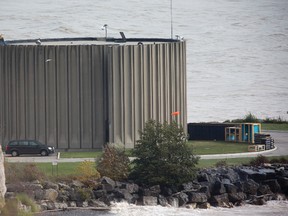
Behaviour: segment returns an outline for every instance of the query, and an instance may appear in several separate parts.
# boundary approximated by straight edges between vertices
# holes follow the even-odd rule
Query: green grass
[[[236,165],[246,165],[250,163],[250,161],[256,158],[256,155],[255,157],[245,158],[236,158],[218,159],[200,159],[197,167],[200,168],[216,167],[215,166],[215,164],[220,161],[226,161],[227,165],[231,165],[229,166]],[[286,156],[276,156],[266,157],[270,159],[268,160],[275,159],[279,159],[284,158],[288,160],[288,155]]]
[[[237,158],[217,159],[200,159],[198,164],[197,167],[200,168],[204,168],[215,167],[215,164],[220,161],[221,161],[225,160],[228,165],[234,165],[249,164],[249,162],[253,159],[255,159],[255,157],[251,157],[253,158]],[[64,163],[65,162],[61,163],[58,163],[58,175],[59,177],[63,177],[71,175],[76,175],[78,174],[76,168],[80,163],[81,162],[74,162],[68,163],[70,162]],[[35,165],[49,177],[56,176],[57,176],[57,173],[56,166],[53,167],[54,169],[54,175],[52,174],[52,163],[38,163]],[[271,159],[275,159],[286,158],[288,161],[288,156],[275,156],[271,157],[267,157],[271,160]]]
[[[77,171],[76,169],[78,165],[79,167],[80,162],[61,162],[56,166],[52,166],[52,163],[38,163],[36,164],[38,168],[48,176],[57,176],[57,168],[58,170],[58,176],[62,176],[77,175]]]
[[[288,131],[288,123],[277,124],[273,123],[262,123],[261,126],[262,126],[262,130],[277,130]]]
[[[60,152],[60,158],[94,158],[99,157],[101,156],[103,152],[100,149],[99,151],[95,151],[83,152]]]
[[[193,145],[194,149],[194,153],[198,155],[218,154],[238,153],[244,152],[248,152],[248,144],[246,143],[236,143],[232,142],[216,141],[189,141],[189,144]]]

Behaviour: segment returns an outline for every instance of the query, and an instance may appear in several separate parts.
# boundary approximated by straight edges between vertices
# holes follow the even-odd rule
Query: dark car
[[[55,152],[55,148],[51,146],[48,146],[39,142],[40,141],[32,140],[12,140],[14,141],[10,141],[6,147],[5,153],[7,154],[11,154],[14,158],[14,156],[18,156],[22,154],[39,154],[42,156],[47,156]]]

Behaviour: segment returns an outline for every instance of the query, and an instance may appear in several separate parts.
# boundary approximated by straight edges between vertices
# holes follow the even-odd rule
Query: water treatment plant
[[[96,149],[102,148],[105,143],[123,144],[127,148],[133,148],[146,121],[152,118],[161,122],[175,120],[186,128],[187,121],[186,98],[186,42],[181,40],[150,38],[126,38],[123,33],[121,38],[74,38],[44,39],[0,41],[0,124],[1,128],[0,141],[4,146],[9,140],[20,139],[34,139],[63,150]],[[170,114],[176,111],[181,114],[176,116]]]

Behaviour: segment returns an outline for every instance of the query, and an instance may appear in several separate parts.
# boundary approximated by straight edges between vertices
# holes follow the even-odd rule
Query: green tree
[[[153,185],[157,184],[164,185],[173,185],[177,186],[183,183],[193,180],[196,174],[196,169],[195,167],[198,162],[199,157],[194,155],[192,147],[187,144],[186,134],[184,132],[183,127],[179,126],[175,121],[170,124],[166,122],[162,124],[153,120],[151,120],[146,123],[142,132],[140,132],[140,137],[133,151],[133,155],[136,157],[132,163],[133,167],[130,176],[133,179],[138,183],[141,183],[147,185]]]

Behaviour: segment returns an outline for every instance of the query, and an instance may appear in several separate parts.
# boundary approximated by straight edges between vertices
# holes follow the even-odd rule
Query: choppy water
[[[197,209],[175,208],[171,207],[151,206],[140,206],[130,205],[126,203],[119,203],[114,206],[110,212],[84,211],[68,211],[66,212],[45,214],[42,216],[55,216],[53,215],[62,216],[97,216],[140,216],[138,215],[145,216],[194,216],[232,216],[230,215],[245,216],[249,215],[258,216],[282,216],[286,215],[288,208],[288,201],[269,201],[266,205],[262,206],[246,205],[242,207],[237,207],[228,209],[226,208],[217,208],[213,207],[209,209]]]
[[[234,118],[242,117],[249,112],[255,113],[260,118],[281,116],[284,120],[288,118],[288,0],[173,0],[173,35],[182,35],[188,42],[187,48],[188,112],[188,122],[211,121],[221,121]],[[0,32],[8,39],[91,36],[104,36],[101,26],[108,24],[108,36],[119,37],[119,31],[125,32],[126,37],[170,37],[170,0],[107,0],[103,1],[87,0],[8,0],[10,1],[0,0]]]

